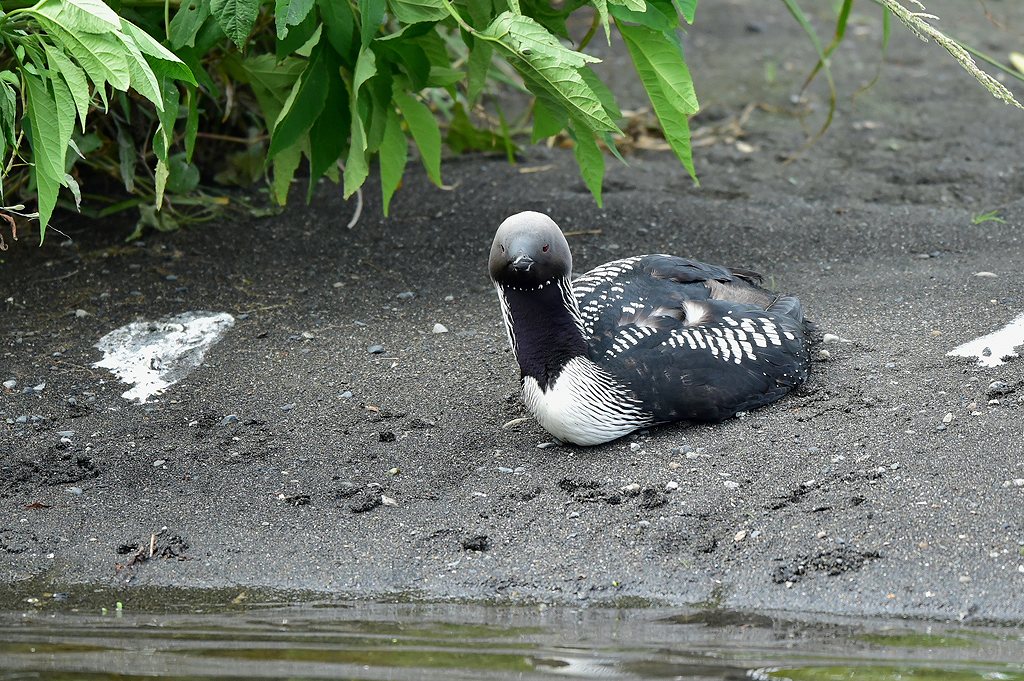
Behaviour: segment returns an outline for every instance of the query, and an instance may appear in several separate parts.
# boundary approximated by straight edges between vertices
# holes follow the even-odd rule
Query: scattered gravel
[[[461,540],[461,545],[464,550],[471,551],[477,551],[481,552],[489,550],[492,545],[491,541],[487,535],[478,534],[465,537]]]
[[[354,513],[364,513],[372,510],[382,505],[383,502],[380,494],[367,490],[362,490],[353,496],[349,506],[350,511]]]

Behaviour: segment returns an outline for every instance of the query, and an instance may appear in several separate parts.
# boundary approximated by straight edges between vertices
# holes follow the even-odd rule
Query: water
[[[888,620],[801,619],[783,615],[750,614],[717,610],[512,607],[399,604],[254,604],[245,598],[206,603],[199,596],[186,606],[154,612],[102,611],[91,606],[68,612],[69,603],[25,605],[25,609],[0,611],[0,680],[60,679],[84,681],[144,679],[385,679],[389,680],[478,679],[695,679],[813,680],[1024,681],[1024,630],[1017,628],[979,628]]]

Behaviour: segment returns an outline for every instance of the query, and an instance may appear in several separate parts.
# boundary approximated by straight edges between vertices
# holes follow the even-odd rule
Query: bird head
[[[567,241],[556,223],[546,215],[538,212],[527,211],[510,216],[499,226],[491,246],[489,261],[489,270],[492,280],[501,286],[524,290],[536,289],[570,276],[572,265],[572,259]]]

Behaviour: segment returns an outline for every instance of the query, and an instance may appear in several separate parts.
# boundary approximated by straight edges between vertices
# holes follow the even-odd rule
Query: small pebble
[[[819,359],[826,360],[831,358],[831,354],[828,350],[822,349],[818,352]]]
[[[673,461],[668,464],[669,469],[677,470],[683,467],[682,463],[675,461]]]
[[[165,459],[158,459],[153,462],[153,467],[158,467],[162,466],[167,463]]]
[[[394,467],[388,470],[390,475],[395,476],[399,475],[401,471],[399,467]]]
[[[650,521],[644,520],[642,520],[638,522],[638,527],[642,529],[648,528],[650,525]]]
[[[448,333],[448,328],[443,325],[439,323],[435,323],[432,329],[432,334],[441,334]]]
[[[737,489],[741,486],[737,481],[727,480],[722,484],[728,489],[733,490]]]
[[[986,390],[987,397],[992,398],[1006,395],[1014,392],[1015,388],[1002,381],[997,380],[990,383]]]
[[[414,298],[416,294],[411,291],[405,291],[397,294],[396,298],[400,300],[409,300]]]
[[[11,379],[3,382],[3,387],[10,390],[16,387],[18,381]]]
[[[383,345],[376,344],[368,347],[366,351],[370,354],[381,354],[385,352],[385,349]]]
[[[89,316],[89,314],[86,310],[82,309],[76,309],[74,315],[77,318],[83,318]]]
[[[58,431],[58,435],[62,438],[70,438],[74,436],[76,431],[72,430],[66,430],[62,431]]]
[[[348,399],[353,397],[353,395],[352,391],[348,390],[346,390],[340,394],[340,398],[344,399]]]
[[[990,278],[994,278],[998,276],[994,273],[989,271],[979,271],[973,275],[977,277]]]
[[[639,494],[641,487],[638,483],[630,483],[620,488],[620,491],[627,495],[635,495]]]
[[[508,467],[500,466],[496,468],[499,473],[509,474],[512,474],[514,471],[514,469]]]
[[[945,425],[951,423],[954,418],[954,415],[950,412],[949,412],[943,417],[942,421]]]
[[[840,336],[830,333],[825,333],[822,340],[825,343],[837,343],[841,341]]]
[[[178,280],[178,276],[173,274],[169,274],[165,276],[165,280],[170,282],[174,282]]]
[[[580,517],[580,513],[577,511],[572,511],[568,513],[566,517],[569,519],[573,519],[578,518]]]
[[[332,283],[332,287],[336,289],[339,289],[343,287],[344,283],[340,281],[339,281]]]
[[[640,450],[641,446],[639,443],[633,442],[631,443],[630,444],[630,450],[632,451],[636,451]]]
[[[734,541],[739,542],[743,541],[747,536],[747,530],[744,529],[737,532],[734,536]]]
[[[239,422],[239,417],[235,414],[228,414],[221,420],[219,425],[222,427]]]
[[[280,409],[285,412],[288,412],[294,409],[296,405],[295,403],[288,403],[281,406]]]
[[[537,448],[542,449],[546,449],[556,447],[558,443],[552,442],[544,442],[536,445]]]
[[[452,295],[447,295],[443,298],[445,302],[453,302],[454,300],[454,296]]]
[[[79,495],[83,494],[83,489],[79,487],[70,487],[66,489],[66,491],[74,495]]]
[[[398,505],[398,501],[393,498],[389,497],[385,495],[381,495],[381,503],[385,506],[389,506],[393,507]]]
[[[674,491],[679,488],[679,484],[674,481],[669,481],[665,486],[665,490],[668,492]]]

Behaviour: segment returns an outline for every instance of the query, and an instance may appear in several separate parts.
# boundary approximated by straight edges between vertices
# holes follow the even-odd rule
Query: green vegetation
[[[284,205],[297,172],[308,177],[307,197],[324,175],[341,184],[345,198],[358,194],[377,160],[385,213],[402,180],[413,143],[430,180],[442,187],[442,144],[457,152],[486,149],[514,157],[518,125],[510,126],[493,94],[498,86],[517,88],[532,96],[524,122],[532,125],[532,142],[562,134],[571,139],[582,177],[600,204],[606,149],[615,155],[622,116],[610,91],[591,67],[600,60],[584,52],[593,39],[622,39],[671,149],[695,182],[688,118],[699,109],[679,34],[694,21],[697,0],[228,0],[43,0],[31,5],[16,0],[0,3],[0,162],[0,214],[14,237],[26,218],[37,218],[41,240],[58,200],[100,217],[135,207],[140,212],[139,228],[175,229],[182,218],[200,220],[228,201],[204,188],[202,169],[220,184],[246,185],[265,179],[272,202]],[[931,27],[926,14],[910,11],[895,0],[875,0],[883,7],[887,43],[890,12],[920,37],[936,40],[998,97],[1017,104],[1005,88],[975,66],[966,49]],[[824,46],[796,0],[782,1],[810,38],[819,58],[807,81],[823,72],[831,92],[830,120],[836,93],[827,60],[843,39],[853,0],[839,3],[833,40]],[[225,142],[239,149],[222,168]],[[34,213],[7,197],[36,204]]]

